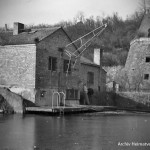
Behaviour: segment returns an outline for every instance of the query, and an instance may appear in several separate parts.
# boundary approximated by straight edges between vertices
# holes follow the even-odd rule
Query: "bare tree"
[[[132,84],[132,89],[135,91],[140,91],[141,87],[143,83],[143,73],[141,68],[138,69],[137,68],[134,72],[134,76],[133,74],[131,82]]]
[[[85,20],[84,13],[81,11],[79,11],[75,17],[74,20],[76,23],[79,22],[83,22],[83,24]]]
[[[118,71],[117,75],[115,77],[115,81],[118,83],[121,90],[126,90],[124,91],[129,90],[130,90],[130,81],[128,73],[125,69],[120,69],[122,70]]]

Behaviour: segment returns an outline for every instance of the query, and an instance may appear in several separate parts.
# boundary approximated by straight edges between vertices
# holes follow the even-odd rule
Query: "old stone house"
[[[80,73],[80,77],[84,84],[85,83],[87,86],[87,88],[90,88],[94,90],[94,91],[98,91],[102,92],[106,91],[106,72],[102,67],[100,70],[100,65],[95,63],[88,59],[84,57],[81,57]]]
[[[94,70],[94,81],[93,88],[98,88],[99,86],[97,81],[99,76],[99,67],[93,64],[87,63],[85,65],[85,61],[82,61],[82,66],[80,62],[80,58],[77,60],[75,66],[74,64],[75,60],[72,59],[69,66],[69,59],[70,59],[63,49],[68,44],[72,42],[67,34],[62,27],[57,28],[29,29],[25,29],[23,24],[16,22],[18,23],[14,23],[14,28],[13,33],[11,32],[0,33],[0,81],[0,85],[8,88],[13,92],[20,94],[23,98],[27,99],[40,106],[51,106],[52,104],[56,105],[59,94],[62,103],[64,98],[66,100],[66,104],[79,104],[81,84],[84,82],[84,72],[81,71],[81,68],[85,68],[87,70]],[[71,52],[73,52],[76,50],[76,46],[72,43],[67,49]],[[102,71],[101,75],[106,73]],[[102,83],[105,84],[105,82]]]
[[[137,37],[136,35],[135,39],[130,42],[130,48],[126,62],[125,67],[128,77],[127,82],[129,85],[127,86],[131,89],[129,90],[150,90],[150,13],[148,9],[144,16],[139,29],[138,32]]]

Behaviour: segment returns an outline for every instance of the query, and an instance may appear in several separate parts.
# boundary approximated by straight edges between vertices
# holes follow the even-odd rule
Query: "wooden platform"
[[[116,108],[117,107],[109,106],[93,106],[89,105],[91,106],[87,105],[79,105],[75,106],[71,106],[69,107],[70,106],[62,107],[64,106],[58,107],[52,107],[54,108],[46,106],[42,107],[27,107],[26,109],[26,113],[41,114],[57,115],[60,114],[67,114],[80,113],[95,112],[101,112],[107,110],[115,110]]]

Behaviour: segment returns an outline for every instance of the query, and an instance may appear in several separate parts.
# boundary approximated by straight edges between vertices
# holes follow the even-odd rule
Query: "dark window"
[[[53,57],[49,57],[49,60],[48,69],[52,71],[56,71],[57,67],[57,58]]]
[[[148,37],[150,37],[150,27],[148,30]]]
[[[146,62],[150,62],[150,57],[146,57]]]
[[[67,72],[68,69],[68,73],[71,73],[71,61],[69,64],[69,60],[64,60],[64,72]],[[69,69],[68,67],[69,65]]]
[[[78,99],[78,90],[74,89],[67,89],[66,92],[66,99]]]
[[[144,74],[144,79],[147,80],[149,79],[149,74]]]
[[[101,89],[99,85],[98,88],[99,93]]]
[[[88,72],[87,75],[87,83],[90,84],[94,84],[94,73],[92,72]]]

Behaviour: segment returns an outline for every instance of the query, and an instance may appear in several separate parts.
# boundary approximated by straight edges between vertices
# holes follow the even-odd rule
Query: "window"
[[[78,90],[74,89],[67,89],[66,92],[66,99],[78,99]]]
[[[144,80],[148,80],[149,78],[149,74],[144,74]]]
[[[99,85],[98,87],[98,91],[100,92],[101,91],[101,87]]]
[[[87,83],[90,84],[94,84],[94,73],[92,72],[88,72],[87,75]]]
[[[56,71],[57,67],[57,58],[53,57],[49,57],[48,69],[52,71]]]
[[[67,72],[67,69],[69,74],[70,72],[71,74],[71,61],[70,64],[69,64],[69,60],[64,60],[64,72]],[[68,64],[69,66],[69,68],[68,68]]]
[[[148,58],[147,56],[145,62],[150,62],[150,56]]]

